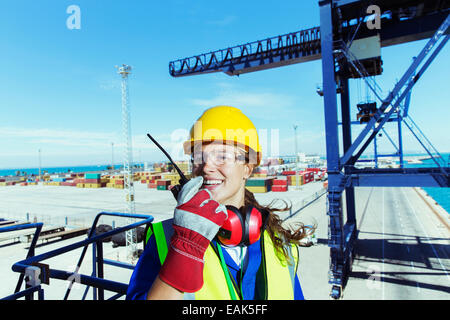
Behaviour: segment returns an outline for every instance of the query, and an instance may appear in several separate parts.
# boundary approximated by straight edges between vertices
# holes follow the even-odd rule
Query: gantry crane
[[[329,280],[332,298],[340,298],[351,268],[354,244],[357,237],[354,190],[355,186],[396,187],[450,187],[449,166],[407,114],[411,90],[449,39],[450,0],[373,0],[369,1],[353,0],[319,0],[320,26],[173,61],[169,62],[169,73],[174,77],[217,72],[223,72],[229,75],[237,75],[321,59],[323,86],[320,92],[324,100],[324,106],[328,179],[328,245],[330,249]],[[393,121],[401,122],[410,130],[434,162],[436,166],[427,168],[403,168],[403,150],[396,150],[400,160],[400,168],[356,168],[355,164],[368,146],[372,144],[386,123]],[[380,48],[423,39],[429,39],[423,50],[415,58],[408,69],[386,97],[382,97],[373,78],[383,72]],[[364,121],[356,121],[365,127],[356,138],[352,139],[349,90],[349,79],[362,79],[379,101],[374,105],[360,106]],[[381,28],[368,27],[370,19],[379,19]],[[339,125],[342,129],[343,154],[340,154]],[[367,10],[370,5],[380,9],[375,16]],[[338,93],[340,97],[341,122],[338,121]],[[398,132],[401,149],[401,124]],[[344,209],[341,202],[344,196],[346,200]],[[372,50],[359,50],[366,47]],[[344,211],[347,218],[344,223]]]

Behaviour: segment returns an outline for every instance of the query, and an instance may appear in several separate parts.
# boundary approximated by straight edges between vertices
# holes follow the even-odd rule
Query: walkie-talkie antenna
[[[170,156],[148,132],[147,135],[157,146],[166,156],[173,165],[177,171],[181,178],[180,180],[180,184],[183,185],[189,181],[185,176],[181,170],[179,168],[174,162]]]

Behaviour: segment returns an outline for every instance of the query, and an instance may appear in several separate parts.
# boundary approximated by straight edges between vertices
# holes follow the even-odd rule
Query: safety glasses
[[[244,154],[229,150],[216,150],[209,152],[200,151],[194,152],[191,156],[191,161],[194,165],[198,165],[205,164],[209,162],[217,166],[232,165],[238,162],[243,162],[246,160],[246,156]]]

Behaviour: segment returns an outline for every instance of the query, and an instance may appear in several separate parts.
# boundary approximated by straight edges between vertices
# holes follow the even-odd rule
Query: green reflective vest
[[[267,231],[265,231],[261,240],[261,265],[264,281],[264,299],[271,300],[289,300],[294,299],[295,278],[298,265],[298,246],[292,245],[287,248],[291,259],[294,263],[289,264],[286,260],[283,255],[278,254]],[[210,244],[205,253],[204,260],[204,269],[203,273],[204,285],[200,290],[194,293],[184,293],[185,299],[206,300],[219,300],[240,299],[239,295],[236,289],[236,284],[233,278],[224,265],[224,261],[221,255],[220,249]],[[152,224],[148,230],[146,237],[146,243],[154,235],[160,261],[162,266],[165,259],[170,243],[170,238],[173,232],[172,223],[172,219]]]

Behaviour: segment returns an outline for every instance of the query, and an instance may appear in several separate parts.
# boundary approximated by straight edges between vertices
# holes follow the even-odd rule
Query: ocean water
[[[71,172],[74,173],[85,172],[100,171],[107,170],[108,165],[94,165],[90,166],[76,166],[54,167],[41,167],[41,175],[45,171],[49,174],[54,174],[67,173]],[[20,175],[24,175],[24,171],[28,175],[34,174],[35,175],[39,175],[39,168],[17,168],[13,169],[0,169],[0,177],[5,176],[12,176],[16,175],[17,171],[20,171]],[[141,163],[134,163],[135,169],[133,170],[139,170],[135,167],[143,168],[145,164]],[[124,166],[115,164],[115,169],[117,170],[122,168]]]
[[[80,166],[58,167],[41,167],[41,175],[45,171],[50,174],[67,173],[71,172],[73,173],[82,172],[97,171],[106,170],[108,166],[106,165],[99,165],[95,166]],[[20,175],[23,175],[23,171],[24,172],[29,175],[33,174],[35,175],[39,175],[39,168],[20,168],[16,169],[0,169],[0,176],[7,176],[16,175],[17,171],[20,171]]]
[[[423,190],[429,194],[435,201],[449,213],[450,213],[450,188],[440,188],[424,187]],[[405,167],[436,167],[435,162],[431,159],[426,159],[428,160],[423,160],[421,164],[406,164]],[[449,162],[450,153],[442,153],[442,157],[448,161],[445,162]]]

